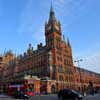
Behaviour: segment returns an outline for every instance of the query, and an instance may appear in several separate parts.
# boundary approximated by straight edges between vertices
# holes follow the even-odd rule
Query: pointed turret
[[[65,43],[65,36],[63,34],[63,40]]]
[[[52,4],[51,2],[50,14],[49,17],[49,23],[53,23],[51,22],[56,21],[56,19],[54,11]]]
[[[52,4],[51,2],[51,4],[50,13],[48,22],[45,22],[45,32],[46,40],[46,44],[47,48],[51,49],[52,48],[57,48],[54,46],[56,46],[54,41],[58,41],[55,39],[57,38],[58,38],[60,42],[61,38],[61,34],[62,36],[61,30],[61,26],[60,21],[57,21],[55,15],[54,10]],[[55,37],[56,37],[56,38],[55,38]]]
[[[67,38],[67,44],[71,49],[71,45],[69,39],[70,38]]]
[[[45,24],[45,29],[46,33],[49,32],[49,33],[56,32],[58,32],[61,36],[61,26],[60,21],[57,21],[55,15],[54,10],[52,4],[51,2],[51,4],[50,13],[48,22],[46,23]]]
[[[33,52],[33,48],[30,42],[27,52],[30,56]]]

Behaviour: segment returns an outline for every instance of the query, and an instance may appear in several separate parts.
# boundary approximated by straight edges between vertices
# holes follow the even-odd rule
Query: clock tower
[[[61,26],[59,21],[57,21],[55,15],[52,5],[51,5],[49,18],[48,22],[45,23],[45,32],[46,42],[46,46],[48,49],[52,49],[57,47],[57,40],[59,40],[60,42],[61,38]]]

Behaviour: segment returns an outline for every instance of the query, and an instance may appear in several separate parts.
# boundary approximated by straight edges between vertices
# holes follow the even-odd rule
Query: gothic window
[[[68,81],[68,76],[66,76],[66,81]]]
[[[67,59],[64,59],[64,63],[65,65],[69,65],[69,63]]]
[[[64,63],[66,66],[66,59],[64,59]]]
[[[64,71],[63,67],[61,66],[63,65],[59,65],[58,67],[58,71],[59,73],[63,73]]]
[[[59,80],[62,81],[63,81],[63,75],[59,75]]]
[[[57,60],[59,61],[59,56],[57,56]]]

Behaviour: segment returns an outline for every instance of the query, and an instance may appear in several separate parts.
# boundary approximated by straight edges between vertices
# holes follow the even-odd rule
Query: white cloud
[[[64,18],[68,18],[66,19],[70,18],[71,19],[69,23],[67,22],[68,23],[63,23],[64,27],[66,27],[66,24],[68,26],[73,24],[78,18],[83,16],[83,15],[88,13],[90,6],[93,6],[91,5],[95,3],[92,3],[95,1],[93,0],[54,0],[54,6],[57,12],[57,15],[61,17],[59,18],[63,20]],[[82,12],[85,10],[85,11],[83,14]]]
[[[78,57],[74,60],[83,59],[83,61],[79,63],[79,67],[81,67],[89,70],[92,71],[100,73],[100,52],[99,51],[97,52],[93,52],[89,54],[86,54],[83,58],[83,56]],[[77,66],[77,63],[74,64]]]

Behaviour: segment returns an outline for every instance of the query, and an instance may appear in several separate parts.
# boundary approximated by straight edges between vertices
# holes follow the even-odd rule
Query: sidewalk
[[[100,94],[95,94],[93,95],[87,95],[83,97],[94,97],[100,95]]]
[[[0,98],[6,98],[11,97],[4,94],[0,94]]]

